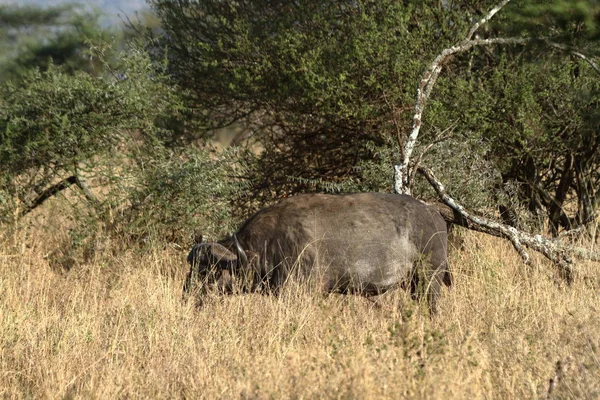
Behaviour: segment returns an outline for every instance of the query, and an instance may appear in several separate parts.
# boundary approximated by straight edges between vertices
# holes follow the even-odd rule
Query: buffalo
[[[184,285],[184,294],[189,293],[198,281],[203,281],[202,289],[212,285],[225,292],[232,292],[232,276],[253,274],[252,291],[265,291],[276,294],[288,279],[296,277],[304,282],[316,277],[314,281],[323,292],[354,293],[372,297],[399,286],[410,289],[413,298],[427,300],[431,313],[435,315],[442,284],[451,285],[451,276],[447,263],[447,224],[436,209],[407,195],[376,193],[344,194],[343,195],[305,194],[287,198],[258,212],[248,219],[237,232],[218,242],[202,242],[194,245],[186,260],[191,266]]]

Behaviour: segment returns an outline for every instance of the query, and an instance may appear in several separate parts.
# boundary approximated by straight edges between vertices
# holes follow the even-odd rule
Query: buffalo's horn
[[[239,242],[235,233],[234,232],[232,236],[235,246],[236,250],[238,254],[238,258],[240,259],[242,266],[246,266],[248,263],[248,259],[246,254],[244,250],[241,246]]]

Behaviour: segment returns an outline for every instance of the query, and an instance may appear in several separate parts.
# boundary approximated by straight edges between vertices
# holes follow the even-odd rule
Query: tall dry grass
[[[181,288],[186,267],[184,250],[157,249],[141,254],[135,250],[112,252],[120,243],[109,243],[106,251],[66,272],[52,265],[50,254],[60,244],[64,231],[57,222],[50,232],[34,227],[4,234],[0,242],[0,397],[5,398],[436,398],[546,398],[581,398],[600,398],[600,265],[580,262],[577,280],[570,289],[556,282],[552,269],[540,258],[530,268],[524,267],[510,245],[503,241],[471,233],[465,236],[464,249],[451,252],[451,262],[456,286],[442,295],[440,316],[431,322],[420,305],[416,305],[400,290],[383,297],[377,305],[359,296],[321,296],[296,287],[287,288],[280,298],[257,295],[211,297],[202,309],[181,300]]]

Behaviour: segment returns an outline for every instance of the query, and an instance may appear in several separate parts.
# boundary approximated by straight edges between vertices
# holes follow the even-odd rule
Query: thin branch
[[[386,103],[391,111],[391,115],[393,124],[396,131],[396,138],[400,152],[400,156],[403,160],[404,156],[403,136],[400,124],[396,116],[396,107],[389,100],[387,96],[385,90],[383,93],[383,98]]]
[[[425,153],[431,149],[435,144],[436,143],[429,143],[418,156],[416,161],[411,169],[411,177],[409,181],[410,186],[409,189],[412,193],[412,187],[415,180],[415,176],[417,172],[423,157]]]
[[[452,131],[456,125],[456,121],[449,126],[449,127],[445,129],[437,135],[437,138],[427,145],[420,153],[417,158],[416,162],[412,165],[411,172],[411,176],[409,182],[410,185],[409,190],[412,191],[412,187],[415,180],[415,177],[421,162],[424,156],[431,148],[437,144],[442,142],[448,139],[452,136],[451,133],[447,134],[445,133]]]
[[[58,193],[66,189],[72,185],[77,183],[77,179],[76,176],[71,176],[57,183],[42,191],[35,200],[19,213],[19,218],[23,217],[28,214],[41,205],[47,200]]]
[[[599,75],[600,73],[600,66],[596,62],[577,50],[569,48],[568,46],[561,44],[544,40],[545,43],[552,47],[568,52],[573,55],[583,60],[589,64]]]
[[[491,9],[486,16],[472,26],[467,35],[465,39],[470,40],[475,32],[484,24],[488,22],[497,12],[507,4],[511,0],[503,0],[503,1]]]

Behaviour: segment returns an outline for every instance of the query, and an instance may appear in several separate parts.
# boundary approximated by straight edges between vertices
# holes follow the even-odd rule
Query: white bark
[[[579,248],[568,247],[559,241],[552,240],[541,235],[532,235],[519,231],[513,227],[508,226],[467,212],[464,207],[456,202],[453,198],[449,196],[441,182],[435,177],[432,171],[424,167],[419,167],[419,171],[429,182],[436,191],[444,203],[460,214],[463,218],[485,229],[479,229],[505,238],[511,241],[514,247],[522,258],[525,264],[529,264],[530,258],[528,253],[523,246],[526,246],[542,254],[556,265],[564,279],[570,284],[573,279],[573,261],[570,255],[589,260],[595,261],[600,260],[600,254]]]
[[[466,51],[475,46],[480,45],[488,45],[496,43],[520,43],[520,39],[496,39],[474,40],[471,39],[476,30],[492,18],[501,8],[507,4],[510,0],[503,0],[489,11],[482,19],[472,25],[464,40],[454,46],[443,50],[434,60],[425,72],[419,84],[413,119],[412,129],[404,146],[403,159],[401,165],[395,165],[395,179],[394,188],[396,193],[410,194],[410,186],[409,181],[410,177],[409,166],[411,156],[417,141],[422,122],[422,115],[427,101],[430,95],[436,80],[440,73],[444,62],[451,56],[458,53]]]
[[[475,32],[479,29],[479,27],[483,25],[489,21],[498,11],[507,4],[510,0],[504,0],[490,10],[486,16],[472,26],[468,33],[466,37],[466,40],[470,40]]]

